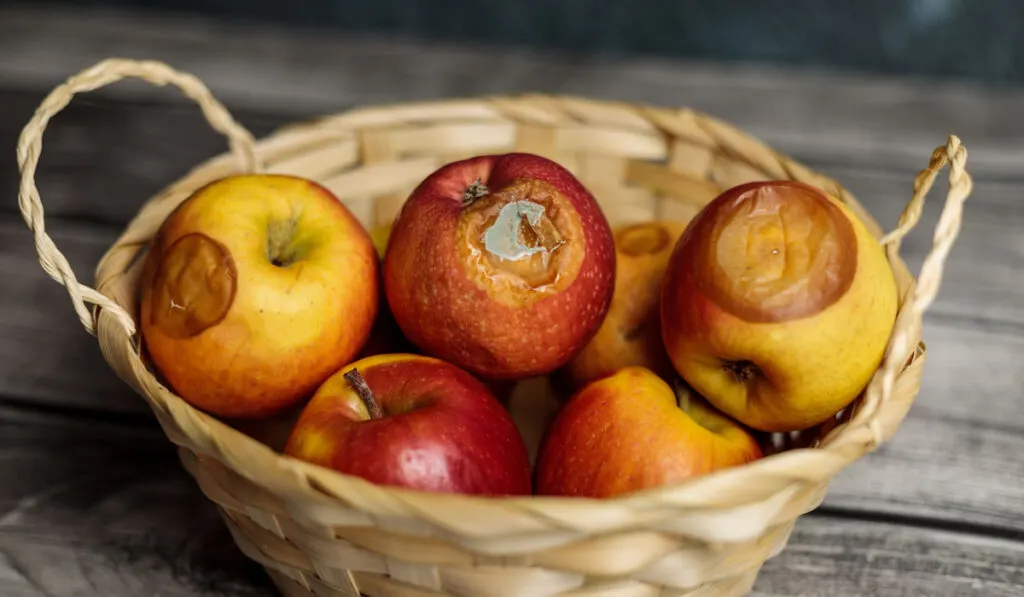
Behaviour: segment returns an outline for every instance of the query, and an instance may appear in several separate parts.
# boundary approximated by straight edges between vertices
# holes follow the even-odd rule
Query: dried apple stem
[[[489,188],[478,178],[467,188],[463,196],[463,204],[467,205],[490,194]]]
[[[384,413],[379,403],[374,396],[371,390],[362,376],[356,368],[344,373],[344,377],[358,394],[360,398],[366,407],[371,419],[371,420],[383,418]]]

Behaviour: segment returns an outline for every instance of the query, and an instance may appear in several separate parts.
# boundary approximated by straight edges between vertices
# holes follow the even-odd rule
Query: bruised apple
[[[668,380],[675,373],[662,342],[659,309],[663,276],[674,246],[686,227],[686,221],[653,221],[629,224],[615,229],[616,271],[614,291],[610,308],[596,334],[582,350],[576,354],[559,375],[567,385],[569,394],[594,380],[610,374],[626,366],[644,366]]]
[[[609,306],[614,282],[615,254],[610,226],[592,195],[571,173],[551,160],[530,154],[507,154],[476,157],[446,165],[429,176],[411,193],[393,223],[383,265],[386,296],[393,315],[406,336],[421,350],[488,379],[519,379],[548,373],[565,364],[595,333]]]
[[[768,181],[740,185],[723,192],[697,215],[674,249],[664,281],[661,307],[663,339],[672,362],[683,378],[719,409],[752,428],[770,432],[802,430],[822,422],[857,398],[881,362],[896,317],[898,296],[894,277],[881,245],[847,207],[815,187],[792,181]]]
[[[677,400],[677,394],[667,382],[646,368],[629,366],[587,385],[570,399],[547,429],[538,457],[536,469],[536,493],[540,495],[605,498],[670,484],[757,460],[763,456],[758,444],[745,429],[694,396],[681,394],[684,400]]]
[[[381,484],[428,491],[485,495],[528,495],[532,492],[528,451],[512,417],[480,382],[466,371],[440,360],[419,355],[390,354],[365,358],[342,368],[319,388],[297,420],[284,452],[292,457]]]
[[[299,403],[340,366],[351,360],[365,343],[377,312],[379,263],[368,234],[357,219],[328,190],[311,181],[285,175],[240,175],[227,177],[200,188],[167,217],[157,233],[145,262],[141,285],[140,324],[146,350],[159,372],[182,398],[204,411],[231,418],[251,418],[273,415]]]

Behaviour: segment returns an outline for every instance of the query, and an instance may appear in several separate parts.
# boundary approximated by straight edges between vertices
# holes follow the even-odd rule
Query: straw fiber
[[[946,257],[958,233],[972,178],[965,172],[966,150],[954,135],[937,148],[913,183],[913,193],[896,229],[887,235],[840,184],[790,159],[733,127],[696,111],[547,96],[491,97],[356,109],[287,128],[256,142],[196,78],[159,63],[115,59],[101,62],[53,89],[23,131],[18,147],[21,210],[33,234],[42,268],[66,288],[83,326],[96,336],[109,366],[147,401],[203,493],[217,504],[241,551],[264,566],[284,595],[400,597],[618,597],[727,596],[748,594],[762,563],[783,548],[796,518],[819,505],[832,476],[894,435],[916,396],[927,352],[921,340],[922,315],[936,296]],[[413,186],[443,163],[473,155],[516,150],[551,157],[573,171],[591,189],[613,224],[662,218],[689,218],[723,189],[750,180],[793,179],[819,186],[847,204],[885,245],[901,292],[901,307],[885,360],[861,398],[829,424],[779,439],[780,452],[756,462],[675,485],[608,500],[538,498],[489,499],[387,488],[283,457],[270,446],[188,405],[159,382],[140,355],[135,323],[139,255],[169,212],[199,186],[230,173],[257,171],[296,174],[316,180],[336,193],[369,228],[390,221]],[[227,137],[231,151],[207,161],[147,201],[97,266],[94,288],[81,284],[47,234],[35,176],[47,122],[76,95],[128,77],[176,87],[198,103],[210,125]],[[916,280],[898,256],[901,239],[915,226],[938,172],[949,166],[949,189],[931,250]],[[513,401],[526,436],[535,438],[545,421],[546,380],[521,382]]]

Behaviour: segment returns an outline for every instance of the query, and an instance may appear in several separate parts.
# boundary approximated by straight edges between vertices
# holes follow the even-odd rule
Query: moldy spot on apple
[[[500,190],[491,190],[478,181],[468,188],[463,199],[464,206],[459,221],[459,250],[471,279],[494,298],[515,305],[523,305],[566,288],[579,274],[585,255],[585,239],[581,222],[565,197],[550,184],[539,180],[516,180]]]

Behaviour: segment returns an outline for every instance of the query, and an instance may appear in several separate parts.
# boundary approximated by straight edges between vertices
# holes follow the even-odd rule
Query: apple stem
[[[464,193],[463,198],[463,204],[466,205],[470,204],[479,199],[487,196],[490,192],[489,188],[484,184],[480,178],[478,178],[472,183],[471,183]]]
[[[344,374],[343,376],[357,393],[366,407],[371,419],[380,419],[385,415],[382,409],[365,380],[357,369],[352,369]]]

